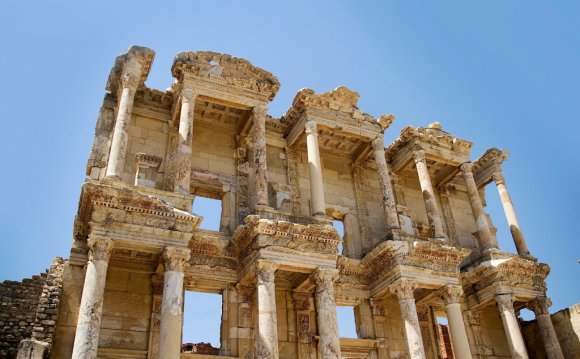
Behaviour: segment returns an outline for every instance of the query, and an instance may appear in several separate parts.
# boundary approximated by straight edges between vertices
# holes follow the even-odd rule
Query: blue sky
[[[271,115],[283,115],[299,88],[309,87],[322,92],[344,85],[361,93],[359,108],[375,116],[392,112],[398,118],[386,134],[386,144],[394,140],[404,125],[426,125],[434,120],[442,123],[444,129],[473,143],[473,159],[489,147],[507,148],[512,154],[504,166],[508,187],[531,252],[553,268],[548,281],[554,311],[579,302],[580,247],[578,243],[580,152],[577,147],[580,115],[580,5],[574,1],[489,1],[480,3],[456,1],[355,2],[301,1],[274,4],[264,1],[156,2],[4,1],[0,2],[0,102],[2,170],[0,189],[4,205],[0,207],[0,279],[18,279],[43,271],[55,255],[67,256],[72,239],[72,225],[98,111],[103,97],[106,80],[115,56],[133,44],[151,47],[157,54],[147,85],[164,90],[171,82],[170,66],[175,53],[186,50],[211,50],[243,57],[275,74],[283,85],[270,108]],[[487,192],[488,212],[493,216],[502,249],[515,251],[495,188],[489,186]]]

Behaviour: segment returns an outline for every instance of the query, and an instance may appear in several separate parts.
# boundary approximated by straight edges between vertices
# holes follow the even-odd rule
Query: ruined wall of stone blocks
[[[493,358],[511,358],[511,356],[502,322],[499,313],[496,308],[487,308],[481,312],[481,331],[486,355]]]

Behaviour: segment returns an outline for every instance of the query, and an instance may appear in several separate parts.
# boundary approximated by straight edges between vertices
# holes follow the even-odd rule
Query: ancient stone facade
[[[275,76],[243,59],[207,51],[185,52],[176,55],[171,70],[175,81],[165,92],[144,85],[155,55],[151,49],[134,46],[116,60],[106,85],[107,91],[98,118],[75,222],[70,258],[62,267],[62,284],[54,336],[35,336],[23,342],[20,357],[85,358],[202,358],[205,354],[181,353],[184,291],[217,293],[222,295],[222,312],[220,356],[234,358],[279,358],[318,359],[351,358],[438,358],[442,354],[436,317],[447,317],[453,355],[457,358],[528,358],[517,316],[518,309],[533,305],[539,318],[547,313],[546,281],[550,269],[530,254],[501,170],[508,152],[492,148],[475,160],[471,160],[471,143],[444,131],[438,122],[421,128],[405,127],[396,140],[385,148],[382,138],[395,118],[391,114],[374,118],[357,107],[359,94],[342,86],[322,94],[306,88],[299,91],[285,115],[278,119],[268,115],[268,104],[281,86]],[[518,254],[506,253],[499,248],[495,229],[485,210],[485,187],[493,182],[498,188]],[[220,231],[200,230],[201,217],[191,211],[196,196],[222,200]],[[339,338],[336,306],[353,306],[358,338]],[[542,317],[545,344],[551,348],[551,359],[563,357],[550,320]],[[333,220],[344,222],[344,237],[333,226]]]

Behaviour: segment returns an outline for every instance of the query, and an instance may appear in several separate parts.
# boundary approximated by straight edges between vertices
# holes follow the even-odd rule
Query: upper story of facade
[[[195,195],[222,200],[220,235],[228,241],[249,215],[298,224],[331,224],[333,220],[344,221],[343,256],[359,260],[381,243],[391,239],[433,240],[468,249],[473,253],[463,264],[478,260],[498,246],[494,225],[485,210],[485,187],[493,181],[497,187],[519,256],[530,256],[500,169],[508,152],[492,148],[472,161],[471,142],[453,136],[435,122],[424,128],[404,127],[396,141],[384,148],[384,135],[395,118],[391,114],[375,118],[356,107],[360,95],[342,86],[320,95],[309,89],[299,90],[287,112],[279,119],[267,114],[268,106],[281,86],[275,76],[243,59],[207,51],[178,53],[172,64],[173,84],[165,91],[148,88],[144,83],[154,60],[154,51],[134,45],[116,60],[106,86],[107,92],[97,121],[95,139],[87,165],[89,182],[114,184],[161,198],[179,210],[191,212]]]

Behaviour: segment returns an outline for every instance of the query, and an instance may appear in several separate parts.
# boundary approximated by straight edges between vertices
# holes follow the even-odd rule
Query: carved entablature
[[[439,277],[458,278],[460,269],[459,264],[471,253],[470,249],[451,246],[436,240],[395,240],[382,242],[363,258],[361,263],[369,272],[369,285],[375,287],[388,285],[402,276],[414,277],[433,276],[435,272]]]
[[[402,129],[398,138],[388,146],[385,152],[387,158],[392,165],[392,171],[398,172],[406,167],[408,164],[413,163],[413,152],[423,149],[430,170],[435,169],[436,165],[442,166],[457,167],[464,163],[469,161],[470,151],[472,143],[454,136],[447,132],[442,130],[441,125],[437,122],[430,124],[427,128],[421,127],[415,128],[411,126],[407,126]],[[451,176],[451,169],[441,168],[441,173],[436,173],[434,177]]]
[[[133,111],[138,114],[142,114],[161,120],[165,121],[169,120],[171,116],[171,112],[174,100],[174,96],[169,92],[165,92],[155,89],[149,88],[145,86],[141,86],[136,92],[134,100],[134,104]]]
[[[501,164],[509,157],[509,153],[505,149],[501,150],[496,148],[490,148],[485,151],[485,153],[473,162],[472,172],[473,172],[475,181],[478,188],[482,187],[494,180],[494,175],[502,172],[501,168]]]
[[[240,97],[246,97],[257,103],[264,103],[273,100],[280,86],[277,78],[269,72],[253,65],[249,61],[229,55],[208,51],[200,51],[194,52],[189,51],[177,53],[172,66],[172,74],[179,81],[185,83],[189,82],[202,93],[210,96],[214,93],[226,94],[236,89],[241,90]]]
[[[337,262],[337,268],[339,272],[340,277],[339,282],[345,284],[345,283],[359,285],[367,285],[368,283],[369,272],[366,269],[361,263],[361,260],[349,258],[344,256],[339,256]]]
[[[510,255],[505,253],[501,253],[502,259],[493,259],[480,263],[477,267],[472,267],[462,275],[467,286],[464,286],[464,290],[467,295],[482,291],[497,284],[507,285],[515,290],[545,292],[546,288],[545,280],[550,271],[550,267],[546,264],[538,263],[534,260],[515,255]]]
[[[370,115],[359,110],[356,105],[360,96],[342,85],[334,90],[317,95],[312,89],[301,89],[295,97],[292,105],[281,120],[288,125],[286,136],[292,144],[304,128],[304,122],[310,119],[314,120],[323,127],[346,134],[359,140],[372,140],[381,134],[392,122],[394,116],[381,116],[377,121]]]
[[[112,93],[116,93],[122,80],[123,74],[127,72],[129,66],[134,62],[138,63],[140,66],[140,77],[136,79],[136,86],[142,86],[147,78],[156,53],[149,48],[133,45],[124,53],[118,56],[115,61],[115,64],[111,71],[105,88]]]
[[[279,247],[280,251],[290,253],[294,252],[299,255],[304,252],[327,256],[335,258],[338,251],[338,246],[342,241],[338,233],[335,228],[329,225],[325,225],[315,224],[305,225],[283,221],[278,221],[262,218],[257,215],[249,215],[244,220],[244,225],[238,227],[232,236],[233,252],[241,261],[253,252],[265,248],[271,250],[275,247]]]
[[[186,245],[201,221],[200,217],[174,207],[164,200],[141,192],[134,187],[122,187],[101,182],[97,183],[93,182],[86,182],[82,188],[78,214],[75,220],[75,230],[74,237],[76,241],[84,242],[90,234],[95,233],[121,241],[139,241],[143,245],[149,244],[154,247],[161,246],[165,244]]]

